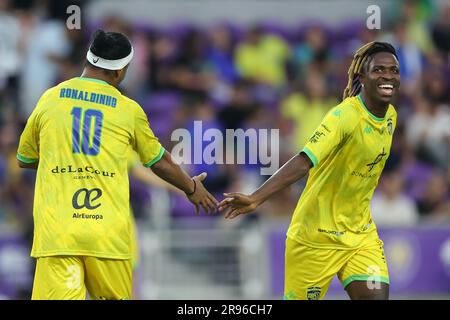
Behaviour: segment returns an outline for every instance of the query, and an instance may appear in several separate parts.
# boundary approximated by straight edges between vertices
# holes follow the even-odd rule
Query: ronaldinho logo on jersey
[[[321,292],[321,287],[309,287],[307,290],[307,300],[319,300]]]

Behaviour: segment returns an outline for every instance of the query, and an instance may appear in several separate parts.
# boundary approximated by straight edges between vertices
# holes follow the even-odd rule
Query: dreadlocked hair
[[[344,91],[343,95],[343,99],[354,96],[359,94],[361,89],[362,85],[360,81],[359,76],[367,62],[369,57],[376,53],[383,52],[387,52],[393,54],[397,59],[397,55],[395,49],[391,44],[384,42],[369,42],[361,47],[357,50],[354,56],[351,64],[348,71],[348,83]]]

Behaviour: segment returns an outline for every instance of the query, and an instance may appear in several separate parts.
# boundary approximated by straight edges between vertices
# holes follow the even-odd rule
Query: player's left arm
[[[25,127],[20,138],[19,144],[16,157],[17,158],[17,162],[20,168],[37,169],[39,164],[39,111],[37,106],[33,111],[26,123]]]

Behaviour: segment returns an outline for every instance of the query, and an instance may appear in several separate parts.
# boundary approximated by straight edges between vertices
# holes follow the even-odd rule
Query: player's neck
[[[384,118],[388,109],[389,105],[389,103],[385,103],[372,99],[363,91],[361,91],[360,96],[367,110],[375,116],[379,118]]]
[[[86,78],[90,78],[104,81],[113,86],[115,86],[115,84],[105,75],[103,73],[92,70],[85,68],[80,76]]]

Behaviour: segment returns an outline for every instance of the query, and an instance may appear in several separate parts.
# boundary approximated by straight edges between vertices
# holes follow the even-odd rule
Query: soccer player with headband
[[[130,148],[136,151],[142,164],[164,180],[182,191],[198,212],[201,206],[207,213],[214,212],[217,201],[204,187],[202,182],[206,177],[206,172],[191,178],[181,167],[174,162],[169,152],[165,150],[149,126],[148,118],[138,103],[120,93],[118,87],[124,78],[134,53],[130,42],[126,36],[120,33],[99,30],[95,33],[86,58],[86,64],[81,76],[63,82],[48,90],[42,95],[28,120],[20,139],[17,155],[19,167],[37,169],[37,174],[33,212],[35,229],[31,256],[37,259],[32,299],[86,299],[86,290],[92,299],[132,299],[132,292],[133,234],[129,200],[128,160]]]

